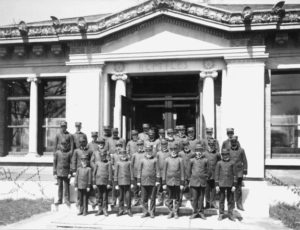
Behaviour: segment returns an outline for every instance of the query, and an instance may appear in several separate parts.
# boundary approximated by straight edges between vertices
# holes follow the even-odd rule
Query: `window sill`
[[[38,156],[31,154],[28,154],[24,155],[8,155],[4,157],[0,157],[0,165],[40,165],[51,166],[53,163],[53,155],[39,156]]]
[[[300,166],[300,158],[288,158],[290,159],[279,158],[275,159],[273,158],[271,159],[265,159],[265,166]]]

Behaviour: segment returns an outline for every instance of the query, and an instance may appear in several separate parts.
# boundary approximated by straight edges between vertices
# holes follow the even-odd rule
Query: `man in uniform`
[[[89,167],[90,160],[92,155],[92,151],[90,151],[87,147],[87,141],[85,137],[83,136],[82,135],[79,139],[79,144],[80,142],[79,148],[75,149],[73,154],[72,161],[72,171],[75,175],[76,170],[81,166],[81,162],[80,160],[82,155],[87,155],[88,159],[87,163]],[[75,176],[74,174],[73,176]]]
[[[178,132],[177,136],[175,136],[176,141],[178,142],[181,147],[180,151],[181,150],[183,149],[182,142],[186,140],[187,138],[187,136],[185,134],[186,129],[184,125],[179,125],[178,128]]]
[[[153,147],[153,153],[155,157],[157,153],[158,140],[155,139],[155,134],[154,130],[150,129],[148,133],[149,137],[149,139],[144,142],[145,146],[150,145]]]
[[[72,134],[70,134],[67,130],[67,122],[65,121],[61,121],[60,126],[60,131],[57,135],[56,133],[54,144],[54,152],[56,152],[60,146],[62,140],[65,140],[69,146],[71,152],[73,155],[74,147],[74,140]]]
[[[76,131],[73,135],[74,142],[75,146],[75,150],[76,149],[80,147],[80,138],[83,137],[84,137],[87,142],[87,139],[88,141],[87,136],[85,133],[81,132],[82,124],[81,122],[75,122],[75,125]]]
[[[234,135],[234,129],[232,128],[227,128],[226,130],[228,138],[228,139],[224,141],[222,145],[222,149],[230,149],[231,147],[231,139]]]
[[[112,133],[112,139],[111,137],[108,141],[109,143],[108,147],[109,145],[109,150],[111,154],[115,152],[116,145],[117,141],[118,143],[122,143],[122,148],[125,149],[125,140],[120,137],[119,138],[119,133],[118,128],[113,128]]]
[[[92,141],[88,143],[87,148],[91,151],[93,152],[97,150],[98,148],[97,137],[98,139],[98,132],[94,131],[95,132],[91,132]]]
[[[92,152],[92,155],[90,161],[91,168],[94,170],[96,163],[101,161],[101,156],[103,155],[104,151],[106,155],[108,155],[107,158],[109,160],[110,160],[110,156],[108,154],[106,149],[105,148],[105,142],[104,138],[99,138],[97,141],[97,148],[96,150]]]
[[[168,145],[170,148],[170,144],[173,143],[174,144],[176,142],[174,136],[174,131],[171,127],[170,129],[167,129],[167,133],[166,140],[168,141],[169,145]]]
[[[135,152],[137,152],[138,148],[137,144],[138,140],[138,131],[136,130],[132,130],[131,133],[131,137],[132,139],[127,143],[126,150],[128,153],[131,159],[131,157]]]
[[[168,218],[172,218],[174,216],[175,219],[178,219],[178,215],[180,198],[180,191],[184,189],[184,181],[185,177],[184,172],[184,167],[182,159],[178,156],[179,148],[177,143],[171,143],[169,147],[171,152],[170,156],[165,160],[164,168],[162,177],[163,183],[163,188],[168,190],[167,191],[168,195],[168,199],[166,201],[166,205],[169,209],[169,213]]]
[[[104,126],[103,129],[103,137],[105,140],[105,149],[109,151],[110,151],[109,146],[109,142],[111,141],[108,141],[112,138],[111,127],[109,126]]]
[[[164,129],[160,129],[158,130],[159,138],[157,140],[157,151],[161,151],[161,142],[164,138],[165,140],[165,130]]]
[[[208,138],[208,145],[206,153],[205,151],[205,156],[207,159],[209,164],[208,165],[208,170],[209,174],[207,182],[206,191],[205,189],[206,208],[218,208],[216,207],[215,198],[215,192],[216,194],[215,187],[215,170],[217,162],[221,160],[221,156],[217,151],[217,142],[214,138],[210,138],[209,140]]]
[[[195,148],[197,143],[198,143],[198,141],[200,140],[196,139],[195,135],[196,137],[195,132],[195,128],[193,127],[188,127],[187,132],[187,139],[189,143],[190,148],[192,152],[195,152]]]
[[[174,129],[174,138],[176,139],[178,137],[179,133],[179,125],[176,125]]]
[[[220,153],[219,143],[213,136],[213,128],[206,128],[206,138],[204,139],[206,147],[207,149],[208,147],[209,138],[210,139],[214,139],[215,141],[215,149],[217,153]]]
[[[247,160],[244,149],[240,147],[237,136],[232,136],[231,140],[230,157],[231,160],[234,164],[236,169],[237,177],[237,184],[234,196],[235,196],[235,201],[238,209],[244,211],[244,209],[242,203],[242,189],[243,179],[243,175],[247,175]]]
[[[150,125],[148,123],[144,123],[142,126],[143,130],[143,132],[138,134],[138,138],[144,141],[144,142],[149,139],[148,133],[150,128]]]

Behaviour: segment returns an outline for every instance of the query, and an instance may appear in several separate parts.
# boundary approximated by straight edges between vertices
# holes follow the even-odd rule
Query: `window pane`
[[[271,81],[271,85],[272,91],[285,90],[295,90],[300,89],[300,74],[275,74],[277,75],[272,75]]]
[[[9,101],[8,104],[8,108],[9,125],[29,125],[29,101]]]
[[[65,100],[44,100],[44,111],[43,118],[44,116],[44,121],[49,118],[63,118],[65,117],[66,105]]]
[[[44,87],[44,96],[65,96],[66,94],[66,83],[65,79],[60,79],[58,80],[45,80],[43,81]]]
[[[9,128],[8,130],[11,138],[8,139],[12,142],[10,142],[10,151],[13,152],[28,152],[29,134],[28,136],[29,130],[28,128]]]
[[[54,150],[54,142],[56,134],[61,130],[58,128],[51,128],[45,127],[47,128],[43,128],[43,147],[44,145],[43,151],[46,152],[53,152]]]
[[[8,96],[15,96],[13,97],[20,96],[30,96],[30,83],[28,82],[25,79],[23,80],[7,81],[7,90]]]
[[[271,102],[271,114],[274,115],[300,115],[300,95],[290,95],[278,96],[272,95]]]

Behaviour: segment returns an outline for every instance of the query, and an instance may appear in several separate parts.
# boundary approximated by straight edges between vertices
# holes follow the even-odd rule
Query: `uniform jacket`
[[[72,153],[71,151],[65,152],[61,150],[57,150],[54,154],[53,170],[53,174],[58,176],[61,177],[67,177],[71,172],[71,167]]]
[[[86,134],[80,131],[81,132],[76,132],[73,134],[74,144],[74,148],[76,149],[80,147],[80,141],[79,143],[80,137],[84,137],[87,141],[88,140]]]
[[[138,134],[138,139],[145,141],[144,142],[148,140],[149,139],[149,135],[143,132]]]
[[[184,185],[185,174],[184,171],[184,166],[182,158],[178,157],[173,157],[169,156],[165,161],[164,168],[162,176],[163,184],[165,184],[169,186],[177,186]]]
[[[183,150],[183,141],[187,140],[187,136],[185,135],[181,136],[177,135],[175,136],[175,140],[179,145],[179,149],[182,150]]]
[[[195,150],[196,144],[200,141],[198,139],[194,138],[195,139],[190,139],[188,136],[187,139],[190,145],[191,151],[194,152]]]
[[[145,141],[145,146],[149,145],[153,147],[153,152],[154,156],[156,156],[158,147],[159,141],[154,139],[154,140],[147,139],[149,140]]]
[[[75,182],[74,186],[78,188],[79,189],[84,189],[89,188],[92,184],[92,171],[90,167],[79,167],[76,172],[75,181]]]
[[[72,167],[71,165],[72,172],[76,172],[77,168],[81,167],[81,157],[84,155],[88,155],[88,167],[89,165],[90,160],[92,153],[92,152],[85,147],[86,148],[81,148],[75,149],[75,150],[72,157]]]
[[[222,149],[231,149],[231,143],[230,139],[228,139],[224,141],[222,145]],[[240,143],[238,142],[239,147],[240,145]]]
[[[220,153],[220,148],[218,140],[214,139],[216,142],[216,152],[219,153]],[[208,150],[208,139],[206,138],[204,139],[203,140],[203,141],[205,145],[207,150]]]
[[[103,161],[97,161],[95,164],[93,175],[93,184],[98,185],[111,185],[112,183],[112,169],[111,162],[107,160]]]
[[[96,142],[92,141],[88,143],[87,146],[88,149],[93,152],[97,150],[98,148],[98,144]]]
[[[135,152],[139,151],[138,150],[137,141],[130,140],[127,144],[126,147],[127,152],[130,154],[131,157]]]
[[[110,141],[112,138],[113,137],[103,136],[103,138],[105,141],[105,149],[109,151],[110,151],[109,146],[109,142],[112,142]]]
[[[191,151],[190,151],[187,153],[183,151],[180,151],[178,155],[182,158],[185,171],[185,179],[188,179],[188,175],[189,175],[188,171],[188,167],[190,162],[190,158],[191,160],[194,156],[195,158],[195,153],[194,153]]]
[[[121,155],[117,152],[116,152],[112,154],[110,154],[110,159],[113,169],[114,170],[117,163],[120,159]]]
[[[231,160],[227,161],[222,160],[217,163],[215,171],[215,180],[216,186],[225,187],[231,187],[235,185],[237,181],[236,173],[234,164]]]
[[[120,185],[128,185],[132,184],[133,180],[133,174],[131,168],[131,163],[129,160],[125,160],[125,161],[120,159],[116,164],[114,175],[114,180],[115,184]]]
[[[221,155],[218,153],[210,152],[206,151],[205,154],[204,154],[208,161],[208,169],[209,177],[208,179],[214,180],[215,178],[215,170],[217,163],[217,162],[221,160]]]
[[[168,151],[160,151],[158,152],[156,158],[157,156],[158,165],[159,169],[159,173],[160,177],[162,177],[164,168],[164,164],[167,157],[168,158],[170,155],[170,153],[168,149],[166,150]]]
[[[136,152],[132,155],[131,159],[131,163],[132,167],[133,175],[135,178],[137,177],[140,164],[141,160],[145,157],[145,152]]]
[[[191,159],[190,158],[188,169],[188,177],[190,181],[190,186],[194,187],[198,187],[200,186],[204,187],[207,185],[208,173],[208,160],[204,157],[206,156],[202,156],[200,157],[195,157]]]
[[[235,164],[236,169],[237,177],[243,177],[243,172],[246,171],[247,171],[247,160],[244,149],[240,147],[239,148],[235,150],[231,148],[230,151],[230,157],[231,161]]]
[[[74,148],[74,140],[72,134],[70,134],[67,130],[65,133],[61,132],[57,134],[56,134],[54,142],[54,151],[55,153],[57,149],[58,151],[60,144],[61,146],[61,140],[64,139],[66,140],[69,145],[70,149],[70,150],[73,154]]]
[[[159,170],[158,165],[157,158],[152,156],[151,158],[147,158],[146,156],[141,160],[140,165],[138,172],[137,179],[138,177],[138,182],[141,182],[141,185],[144,186],[155,186],[155,182],[158,181],[159,181]]]
[[[106,150],[104,149],[100,149],[98,148],[97,150],[92,152],[90,160],[90,165],[93,170],[95,167],[96,162],[101,161],[101,157],[100,154],[104,151]]]
[[[156,147],[157,151],[157,152],[161,151],[161,143],[162,139],[160,138],[159,138],[156,140],[157,144],[157,149]]]
[[[123,145],[122,146],[123,148],[127,147],[125,145],[125,140],[119,137],[112,137],[108,139],[108,148],[110,153],[114,153],[116,148],[116,143],[118,140],[122,141]]]

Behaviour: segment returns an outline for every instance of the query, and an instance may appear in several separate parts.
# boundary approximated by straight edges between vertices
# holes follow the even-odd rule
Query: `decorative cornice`
[[[58,37],[68,35],[81,35],[84,33],[93,35],[98,34],[132,21],[143,16],[156,12],[173,12],[192,17],[196,19],[200,19],[220,25],[240,27],[245,29],[245,12],[230,12],[206,5],[202,5],[183,1],[184,0],[148,0],[148,1],[132,7],[120,12],[107,16],[95,21],[87,21],[83,18],[79,18],[77,22],[65,23],[54,23],[51,21],[45,25],[26,25],[26,33],[21,32],[25,30],[20,30],[19,25],[4,27],[0,28],[0,39],[15,39],[24,37],[28,37],[32,38],[37,37]],[[300,21],[300,9],[285,10],[284,18],[271,9],[270,10],[251,11],[251,25],[261,25],[281,23],[282,24],[298,24]]]

